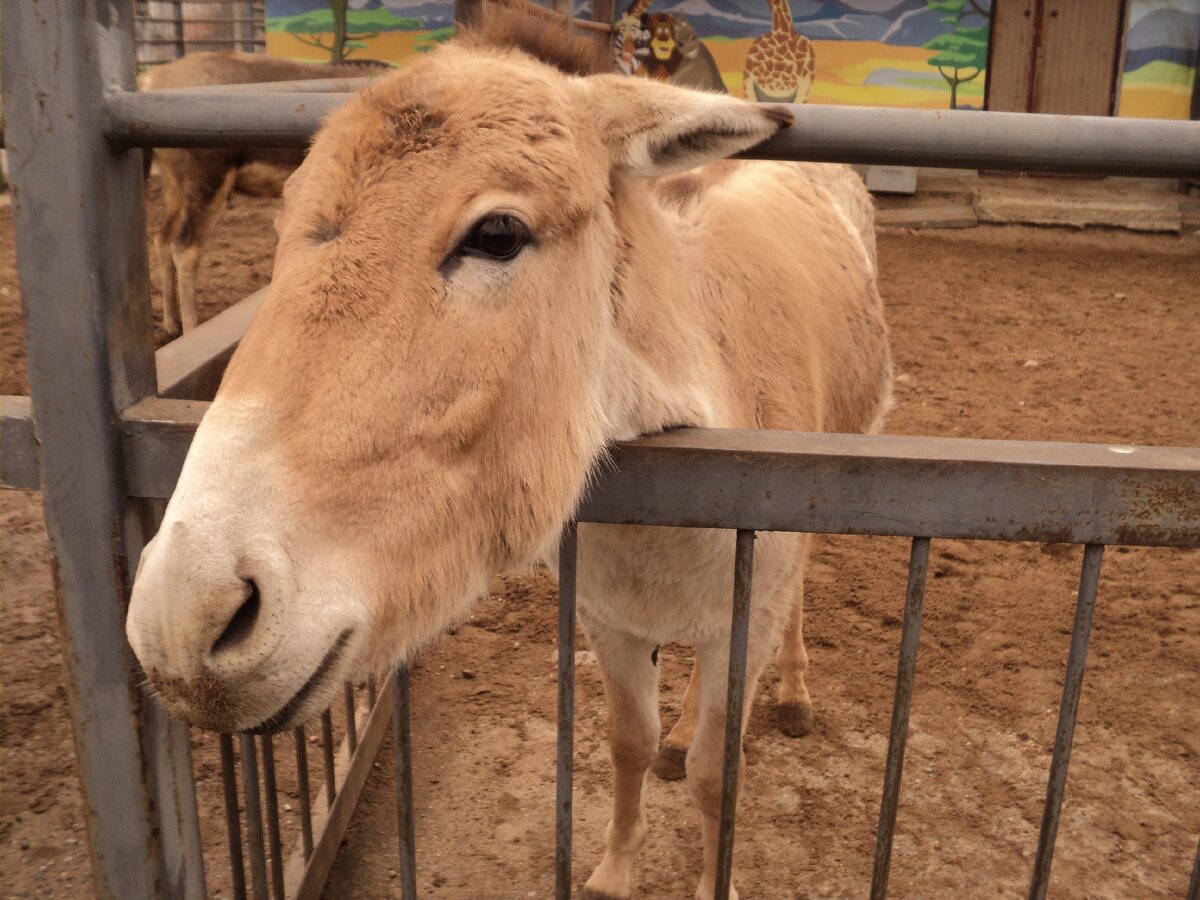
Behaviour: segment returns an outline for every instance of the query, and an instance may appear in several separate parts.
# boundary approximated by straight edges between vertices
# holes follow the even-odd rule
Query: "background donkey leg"
[[[696,900],[712,900],[715,887],[722,777],[724,732],[726,716],[727,682],[726,677],[707,677],[700,684],[699,716],[693,741],[686,758],[688,785],[701,816],[704,864],[702,877],[695,895]],[[756,640],[756,624],[752,619],[746,671],[743,731],[750,715],[759,678],[769,657],[770,642]],[[729,642],[708,642],[697,647],[697,661],[709,673],[728,673]],[[739,774],[738,795],[740,799],[745,772],[743,753]],[[736,900],[738,893],[731,883],[730,898]]]
[[[657,776],[665,780],[680,780],[686,776],[686,756],[693,739],[699,714],[701,673],[698,655],[693,666],[687,687],[682,702],[680,717],[664,741],[653,766],[653,770]]]
[[[776,712],[777,726],[786,736],[801,737],[810,733],[813,727],[814,717],[812,702],[805,681],[808,659],[803,640],[803,601],[804,571],[810,541],[808,535],[803,535],[798,550],[798,563],[795,582],[795,601],[792,613],[776,658],[776,663],[780,676],[780,682]]]
[[[163,304],[162,326],[165,333],[172,337],[177,336],[181,330],[175,265],[171,245],[176,240],[183,216],[184,197],[180,183],[172,168],[170,155],[155,151],[159,158],[159,167],[164,208],[163,218],[155,238],[155,249],[159,265]]]
[[[211,228],[224,208],[236,176],[236,168],[225,168],[222,161],[221,168],[202,171],[194,184],[189,184],[186,191],[183,218],[176,237],[171,243],[171,251],[178,273],[180,307],[183,330],[187,331],[198,325],[198,313],[196,299],[196,276],[204,242]]]
[[[607,699],[610,749],[614,770],[614,793],[613,814],[606,830],[606,849],[603,859],[587,881],[584,896],[593,900],[630,897],[633,863],[645,840],[647,829],[642,795],[646,773],[655,757],[660,729],[658,709],[658,669],[652,658],[657,645],[607,628],[588,626],[587,631],[603,675]]]

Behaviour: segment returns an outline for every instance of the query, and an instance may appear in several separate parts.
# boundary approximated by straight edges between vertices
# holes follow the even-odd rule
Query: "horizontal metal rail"
[[[796,123],[742,156],[748,158],[1170,177],[1200,176],[1200,122],[1124,119],[1101,117],[966,111],[939,111],[838,106],[791,105]],[[107,137],[121,146],[304,146],[327,114],[348,100],[344,93],[310,93],[301,98],[289,93],[264,91],[235,94],[199,90],[189,93],[187,104],[167,92],[116,92],[107,96]]]
[[[374,75],[337,78],[322,78],[292,81],[257,82],[199,86],[187,86],[157,89],[145,92],[174,97],[186,96],[198,93],[207,94],[288,93],[352,93],[365,87],[386,73],[380,72]]]
[[[228,362],[253,318],[266,298],[267,288],[262,288],[161,347],[154,353],[158,395],[164,398],[210,400],[214,396]]]
[[[700,429],[684,429],[612,447],[613,466],[605,468],[579,510],[580,521],[615,524],[654,522],[676,526],[1002,540],[1200,547],[1200,448],[1183,448]],[[129,408],[123,420],[127,491],[135,497],[169,499],[196,428],[209,405],[204,401],[149,399]],[[3,402],[4,487],[36,488],[28,462],[37,455],[28,409],[16,397]]]

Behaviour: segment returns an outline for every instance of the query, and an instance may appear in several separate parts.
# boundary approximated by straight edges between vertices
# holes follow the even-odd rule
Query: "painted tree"
[[[347,29],[348,0],[327,0],[329,13],[318,12],[291,20],[283,30],[293,33],[300,42],[329,51],[332,62],[340,62],[351,55],[354,50],[366,48],[365,40],[378,36],[379,31],[350,34]],[[331,40],[325,40],[326,34],[331,34]]]
[[[923,45],[927,49],[938,51],[926,62],[937,69],[950,88],[950,109],[957,109],[958,85],[974,80],[986,70],[991,10],[976,0],[926,0],[928,9],[941,14],[941,21],[954,27],[952,32],[938,36]],[[982,18],[983,25],[968,25],[963,22],[973,18]]]

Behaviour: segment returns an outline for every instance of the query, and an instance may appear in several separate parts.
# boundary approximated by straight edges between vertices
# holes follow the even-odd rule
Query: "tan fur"
[[[284,180],[303,161],[304,151],[276,148],[181,149],[157,148],[152,153],[162,178],[164,215],[155,240],[164,297],[163,328],[171,336],[196,325],[196,273],[205,240],[234,189],[255,196],[277,196]],[[311,79],[360,77],[387,67],[383,64],[309,64],[257,54],[230,52],[193,53],[146,71],[139,78],[140,90],[158,90],[215,85],[288,81]]]
[[[491,49],[478,39],[470,46],[450,46],[372,87],[330,117],[304,164],[287,184],[271,292],[231,363],[217,398],[200,427],[159,534],[143,555],[129,617],[129,640],[155,684],[221,685],[219,713],[178,690],[168,698],[177,712],[210,728],[284,727],[319,711],[344,676],[406,658],[469,610],[494,572],[542,558],[554,564],[558,539],[610,443],[675,426],[863,431],[886,409],[892,367],[876,280],[869,201],[860,182],[844,167],[723,161],[682,175],[689,167],[745,149],[789,122],[786,112],[621,76],[569,77],[516,49]],[[601,665],[609,701],[615,801],[603,857],[587,884],[594,896],[628,896],[646,824],[641,793],[659,737],[655,646],[679,639],[696,645],[697,666],[686,718],[686,778],[701,815],[704,862],[697,897],[713,893],[734,538],[709,530],[583,525],[579,539],[578,612]],[[809,711],[799,595],[807,544],[803,536],[765,532],[757,543],[747,681],[750,694],[776,647],[785,680],[784,707]],[[455,252],[480,218],[497,213],[520,217],[533,239],[514,259],[501,263]],[[261,600],[254,626],[230,641],[226,632],[251,583]],[[317,670],[328,673],[295,708],[283,706]]]

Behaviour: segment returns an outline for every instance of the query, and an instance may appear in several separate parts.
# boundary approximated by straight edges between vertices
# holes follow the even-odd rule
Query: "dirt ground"
[[[1200,243],[1195,238],[984,226],[955,232],[887,230],[880,235],[881,272],[899,374],[892,433],[1200,446]],[[1013,895],[1026,891],[1044,791],[1082,552],[1075,547],[935,541],[892,873],[892,897]],[[1051,892],[1057,897],[1182,896],[1200,833],[1200,554],[1117,547],[1107,551]],[[469,622],[425,654],[413,680],[419,893],[448,898],[546,897],[553,881],[554,585],[543,572],[503,576]],[[806,739],[787,739],[774,730],[770,690],[761,692],[747,737],[746,793],[738,824],[738,883],[743,897],[861,896],[868,888],[906,575],[907,543],[898,539],[817,538],[808,576],[806,630],[818,727]],[[4,896],[79,897],[89,883],[63,690],[45,536],[37,495],[7,492],[0,497],[2,586],[0,680],[0,892]],[[332,899],[397,894],[391,765],[382,755],[325,894]],[[600,681],[585,648],[579,665],[575,874],[580,886],[600,857],[610,786]],[[637,871],[643,897],[690,897],[700,864],[698,826],[685,785],[650,779],[647,803],[651,831]],[[207,315],[263,284],[269,275],[273,203],[238,197],[201,269],[201,294]],[[0,209],[0,345],[4,394],[27,391],[9,209]],[[219,851],[221,826],[211,737],[197,735],[196,753],[206,834]],[[687,678],[688,648],[668,647],[663,653],[663,724],[672,723]],[[209,889],[221,892],[224,874],[214,870]]]

